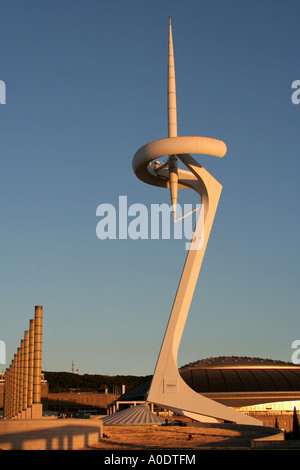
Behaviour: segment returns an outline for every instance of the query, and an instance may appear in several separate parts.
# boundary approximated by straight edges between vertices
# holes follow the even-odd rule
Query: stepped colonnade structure
[[[42,343],[42,330],[43,310],[43,306],[35,306],[35,317],[29,321],[29,329],[25,331],[24,335],[11,362],[10,366],[6,369],[4,383],[4,419],[36,419],[42,417],[41,388]]]

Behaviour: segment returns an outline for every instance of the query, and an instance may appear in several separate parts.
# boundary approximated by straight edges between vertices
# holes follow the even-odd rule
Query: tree
[[[300,439],[300,435],[299,424],[296,407],[294,407],[293,420],[293,425],[292,438],[295,439]]]

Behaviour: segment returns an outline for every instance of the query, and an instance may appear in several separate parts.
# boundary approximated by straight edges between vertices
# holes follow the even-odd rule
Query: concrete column
[[[23,404],[23,390],[24,384],[23,386],[24,378],[24,339],[21,339],[20,346],[20,361],[19,378],[20,382],[19,383],[19,417],[22,418]]]
[[[5,404],[6,408],[5,417],[9,418],[10,417],[11,401],[11,366],[10,366],[7,372],[7,380],[6,377],[6,373],[5,376],[5,384],[6,382],[5,391]]]
[[[15,352],[14,357],[12,364],[12,411],[11,416],[12,418],[15,417],[16,413],[16,404],[17,384],[17,356]]]
[[[29,352],[29,331],[27,330],[24,335],[24,349],[23,376],[23,405],[22,407],[26,417],[28,398],[28,372]]]
[[[5,417],[7,418],[11,418],[12,397],[12,365],[10,365],[8,370],[5,375],[5,406],[6,408],[5,413]]]
[[[17,418],[18,416],[19,410],[20,390],[20,349],[18,346],[16,356],[16,395],[15,412],[15,416],[13,417]]]
[[[9,400],[9,380],[10,370],[11,369],[7,368],[5,373],[4,380],[3,400],[3,410],[4,418],[7,418],[9,413],[8,414]]]
[[[32,414],[32,418],[38,418],[42,416],[41,397],[41,375],[42,353],[42,324],[43,306],[35,306],[35,317],[34,340],[34,360],[33,383],[33,397]]]
[[[6,369],[4,381],[4,385],[3,398],[4,402],[3,407],[4,418],[8,417],[7,416],[8,397],[8,369]]]
[[[29,340],[29,347],[28,368],[28,388],[27,405],[30,409],[33,403],[33,381],[34,359],[34,329],[35,323],[34,319],[30,319]]]

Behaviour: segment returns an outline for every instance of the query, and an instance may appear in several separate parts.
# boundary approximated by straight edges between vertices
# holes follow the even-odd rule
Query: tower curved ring
[[[134,171],[137,177],[144,182],[156,186],[169,187],[169,182],[167,176],[159,173],[159,168],[151,167],[151,163],[155,160],[170,155],[176,155],[180,158],[180,154],[202,154],[220,157],[222,157],[226,154],[227,148],[225,143],[218,139],[199,136],[177,136],[175,137],[170,137],[154,141],[146,144],[138,149],[133,158],[132,165]],[[194,176],[185,174],[184,176],[188,179],[196,179]],[[181,184],[178,188],[187,186]]]

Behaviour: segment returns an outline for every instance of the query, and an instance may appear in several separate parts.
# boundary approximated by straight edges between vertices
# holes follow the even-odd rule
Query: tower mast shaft
[[[169,44],[168,67],[168,137],[177,137],[177,117],[176,94],[175,74],[174,55],[172,34],[171,17],[169,17]]]
[[[172,34],[171,17],[169,17],[169,44],[168,67],[168,137],[177,137],[177,117],[176,94],[175,71],[174,58],[173,43]],[[168,160],[169,170],[169,181],[171,201],[174,221],[175,221],[176,217],[177,194],[178,190],[178,160],[176,155],[170,155]]]

